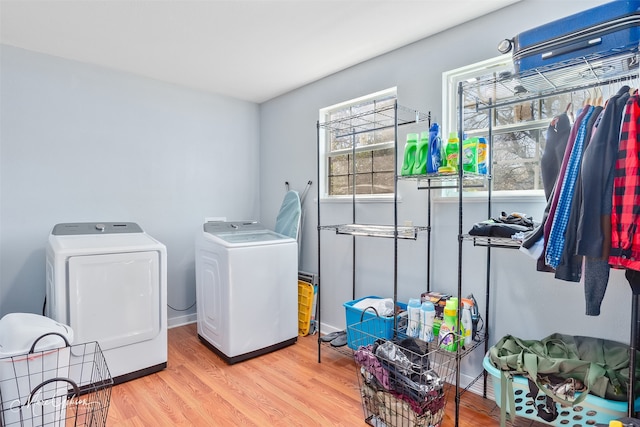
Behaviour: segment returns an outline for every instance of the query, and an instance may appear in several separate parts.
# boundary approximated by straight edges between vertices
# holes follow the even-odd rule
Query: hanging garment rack
[[[638,82],[640,58],[637,47],[624,50],[613,50],[602,53],[579,57],[523,73],[502,72],[497,75],[491,75],[473,82],[465,82],[464,91],[482,94],[483,98],[476,97],[476,111],[489,110],[552,96],[625,83]],[[637,273],[638,280],[632,280],[627,276],[632,292],[630,335],[630,354],[628,399],[627,404],[629,417],[635,417],[635,372],[637,364],[636,355],[639,343],[638,336],[640,332],[640,272]],[[462,106],[459,110],[459,122],[462,129],[464,114]]]

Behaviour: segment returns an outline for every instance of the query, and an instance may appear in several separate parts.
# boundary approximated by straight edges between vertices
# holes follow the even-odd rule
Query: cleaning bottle
[[[486,139],[483,137],[479,137],[477,147],[477,154],[476,152],[478,167],[478,173],[487,175],[488,171],[487,163],[488,159],[488,145]]]
[[[429,133],[428,151],[429,151],[428,159],[426,167],[426,173],[437,173],[440,166],[441,166],[442,152],[442,143],[441,138],[439,134],[439,127],[438,123],[433,123],[430,128]]]
[[[455,352],[457,348],[458,337],[457,336],[457,298],[450,298],[446,303],[443,313],[443,321],[440,327],[439,336],[440,347],[451,352]]]
[[[478,169],[477,156],[477,150],[478,138],[474,137],[473,138],[465,139],[463,142],[463,151],[462,166],[464,171],[468,172],[477,173]]]
[[[403,163],[401,170],[401,176],[410,175],[413,173],[413,168],[415,161],[416,151],[417,147],[418,133],[408,133],[404,150],[404,154]]]
[[[459,140],[457,132],[450,132],[449,136],[445,150],[446,158],[447,163],[446,164],[449,168],[458,171],[459,144]]]
[[[434,334],[433,330],[435,315],[435,307],[431,301],[422,302],[420,315],[420,339],[427,342],[431,342],[434,338]]]
[[[407,336],[415,338],[419,338],[420,328],[420,315],[421,305],[419,299],[410,298],[407,307],[408,319],[407,332]]]
[[[465,349],[469,349],[472,344],[472,333],[473,325],[472,327],[471,304],[463,299],[463,308],[460,321],[461,323],[461,327],[462,335],[464,339],[464,344]]]
[[[420,133],[420,138],[417,143],[417,147],[415,157],[415,162],[413,166],[412,173],[414,175],[426,174],[427,170],[427,163],[429,152],[429,131],[424,131]]]

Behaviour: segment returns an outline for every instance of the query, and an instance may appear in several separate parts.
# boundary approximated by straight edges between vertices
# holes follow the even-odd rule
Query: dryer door
[[[74,329],[76,342],[98,341],[103,350],[114,348],[152,339],[159,334],[161,326],[160,309],[160,268],[159,253],[154,251],[122,253],[69,257],[68,262],[69,294],[68,304],[70,325]]]

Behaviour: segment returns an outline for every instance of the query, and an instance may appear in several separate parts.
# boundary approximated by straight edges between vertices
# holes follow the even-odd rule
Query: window
[[[324,197],[336,197],[353,195],[355,183],[355,193],[357,197],[378,196],[385,197],[392,196],[394,192],[395,140],[393,121],[397,90],[393,88],[332,106],[320,110],[320,139],[321,177],[325,180],[321,184]]]
[[[499,91],[490,85],[474,85],[470,84],[465,86],[462,102],[464,111],[463,129],[467,137],[480,136],[487,136],[490,120],[492,125],[493,141],[493,150],[490,154],[492,162],[492,189],[503,194],[542,194],[542,180],[540,172],[540,161],[546,142],[546,131],[553,117],[563,112],[570,106],[582,103],[581,94],[575,93],[562,94],[491,109],[478,109],[477,105],[487,104],[491,101],[495,103],[495,95]],[[513,67],[510,57],[502,56],[493,59],[443,73],[443,113],[446,123],[443,123],[443,129],[456,130],[458,125],[458,82],[470,82],[475,80],[494,81],[489,77],[497,77],[502,71],[512,71]]]

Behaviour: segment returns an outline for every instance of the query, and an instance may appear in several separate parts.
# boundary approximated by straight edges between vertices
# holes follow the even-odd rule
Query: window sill
[[[383,196],[385,195],[362,195],[356,197],[355,202],[358,203],[394,203],[394,195]],[[324,196],[319,199],[323,203],[349,204],[353,203],[353,196]],[[402,199],[399,195],[396,202],[400,203]]]
[[[491,202],[527,203],[546,203],[546,199],[543,190],[533,190],[531,191],[510,191],[492,192],[491,197]],[[463,203],[487,203],[487,192],[467,192],[463,194]],[[434,202],[443,203],[458,203],[459,200],[457,191],[448,190],[446,195],[439,195],[434,197]]]

